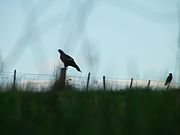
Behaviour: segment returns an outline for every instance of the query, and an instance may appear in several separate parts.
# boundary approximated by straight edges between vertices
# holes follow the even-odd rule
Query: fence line
[[[106,76],[100,77],[91,77],[90,79],[90,72],[87,76],[87,77],[68,75],[66,77],[66,81],[68,85],[72,85],[76,87],[88,90],[89,88],[98,89],[109,89],[116,90],[123,89],[128,87],[132,88],[133,87],[139,87],[162,88],[166,88],[164,85],[164,81],[150,80],[140,80],[132,78],[130,79],[126,79],[110,78],[104,77]],[[1,86],[4,85],[11,85],[15,86],[16,85],[20,85],[24,86],[24,87],[28,85],[32,85],[36,87],[48,87],[48,86],[53,84],[56,78],[54,74],[41,74],[21,73],[17,73],[16,70],[13,72],[1,72],[0,75],[0,82]],[[172,82],[171,87],[175,88],[180,87],[180,83],[178,83]]]

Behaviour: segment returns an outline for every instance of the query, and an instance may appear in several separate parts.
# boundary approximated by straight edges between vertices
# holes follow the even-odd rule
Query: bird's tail
[[[75,68],[80,72],[81,72],[80,68],[76,65],[75,64]]]
[[[164,86],[168,85],[169,82],[167,80],[164,85],[166,85]]]

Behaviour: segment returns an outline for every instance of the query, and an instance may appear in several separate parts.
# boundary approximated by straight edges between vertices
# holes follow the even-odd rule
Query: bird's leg
[[[64,64],[64,69],[67,70],[67,65]]]
[[[61,68],[67,70],[67,67],[66,67]]]
[[[64,63],[64,69],[67,69],[67,67]]]

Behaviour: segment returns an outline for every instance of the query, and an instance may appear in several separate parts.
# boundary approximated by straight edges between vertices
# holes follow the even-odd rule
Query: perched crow
[[[169,72],[169,75],[166,80],[165,85],[170,85],[171,82],[173,77],[171,72],[170,74]]]
[[[66,54],[60,49],[58,51],[60,54],[60,58],[64,64],[64,67],[67,68],[69,66],[71,66],[75,68],[80,72],[81,72],[80,68],[78,66],[75,62],[73,58]]]

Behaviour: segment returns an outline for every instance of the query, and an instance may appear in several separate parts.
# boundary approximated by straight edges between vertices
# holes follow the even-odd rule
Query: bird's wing
[[[166,85],[171,82],[171,77],[169,75],[166,80],[165,85]]]
[[[76,61],[72,61],[68,63],[70,67],[71,66],[75,68],[80,72],[81,72],[80,68],[78,66],[75,62]]]
[[[74,59],[68,55],[65,55],[66,60],[69,61],[74,61]]]

